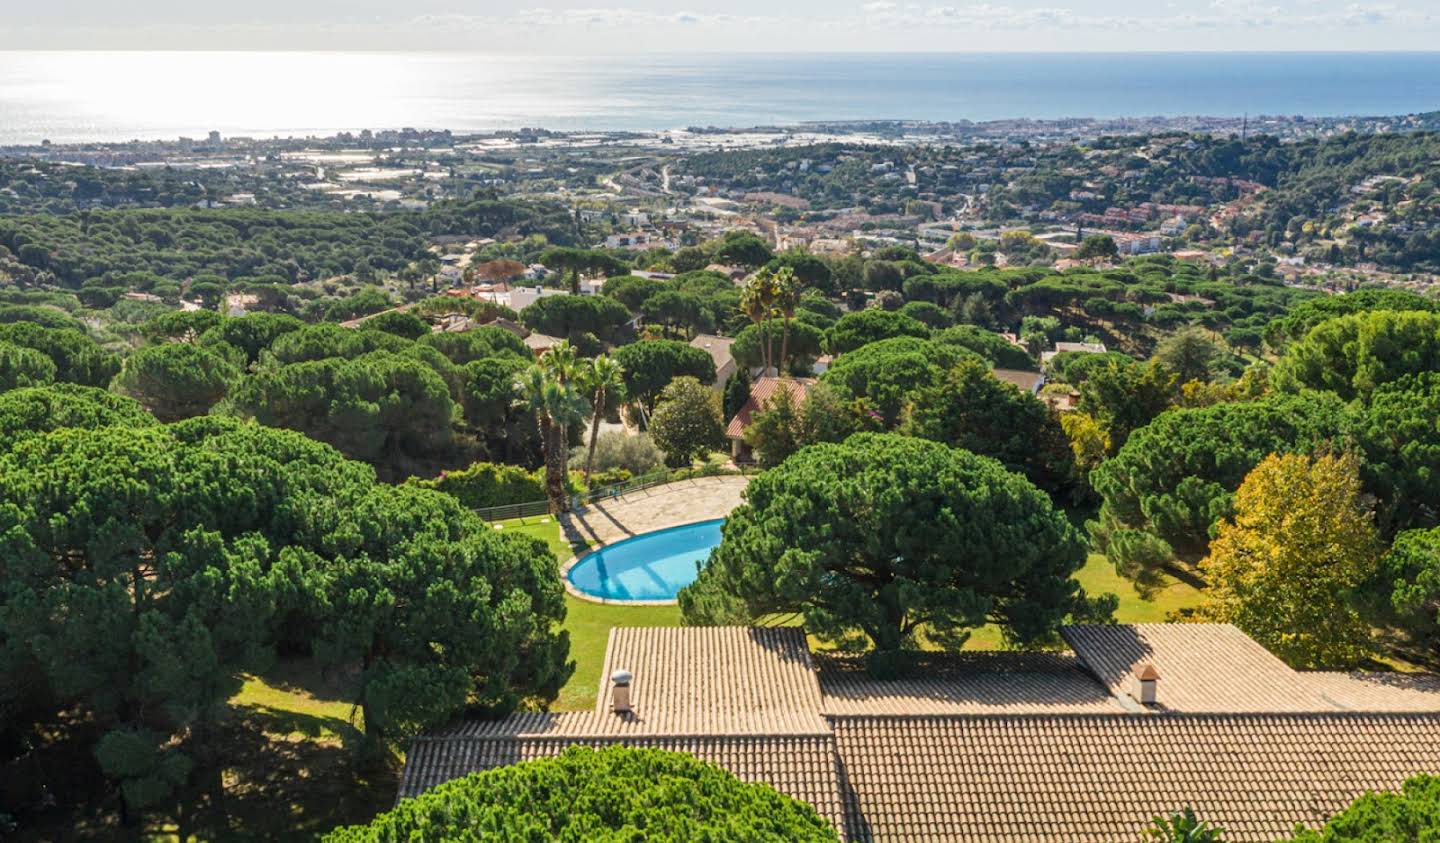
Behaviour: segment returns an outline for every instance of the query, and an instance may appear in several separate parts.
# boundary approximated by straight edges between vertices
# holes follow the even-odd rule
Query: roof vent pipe
[[[1147,705],[1155,705],[1157,701],[1157,687],[1159,676],[1158,670],[1151,663],[1144,663],[1137,667],[1134,678],[1135,682],[1134,697],[1141,703]]]
[[[630,671],[620,669],[612,672],[611,679],[613,685],[612,694],[612,710],[617,713],[628,713],[632,711],[631,700],[631,691],[630,687],[634,676]]]

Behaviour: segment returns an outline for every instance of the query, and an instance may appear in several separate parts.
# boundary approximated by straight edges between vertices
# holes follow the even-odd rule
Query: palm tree
[[[776,292],[773,273],[765,267],[750,275],[741,296],[741,310],[760,328],[762,345],[762,356],[763,374],[769,375],[773,356],[769,328],[769,322],[773,315]]]
[[[775,273],[773,280],[774,295],[773,300],[775,310],[783,317],[782,347],[777,369],[787,365],[788,357],[788,344],[790,323],[799,305],[800,285],[790,267],[784,267]]]
[[[589,408],[585,399],[577,389],[573,376],[576,368],[574,349],[562,343],[520,374],[517,380],[517,388],[531,411],[535,413],[544,455],[546,492],[551,512],[569,511],[569,499],[566,493],[567,431],[571,427],[582,423]]]
[[[583,370],[583,384],[585,391],[593,396],[591,405],[592,419],[584,477],[587,487],[591,476],[598,438],[598,430],[607,402],[614,397],[619,395],[623,388],[623,367],[615,360],[605,355],[601,355],[593,360],[590,366]]]

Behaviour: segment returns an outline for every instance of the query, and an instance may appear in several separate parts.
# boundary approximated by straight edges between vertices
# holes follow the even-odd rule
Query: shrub
[[[618,746],[602,749],[571,747],[558,757],[526,762],[479,773],[443,784],[382,814],[368,825],[338,828],[325,838],[326,843],[364,843],[368,841],[512,839],[581,841],[714,840],[835,841],[836,833],[810,806],[779,793],[767,785],[743,783],[724,770],[681,753]]]
[[[664,455],[647,434],[630,435],[617,431],[602,432],[597,438],[594,467],[596,474],[594,485],[606,485],[598,476],[622,470],[632,475],[642,475],[661,467],[664,461]],[[588,451],[588,447],[581,445],[572,449],[570,463],[572,469],[583,469]]]
[[[414,340],[428,335],[432,332],[429,323],[413,313],[397,310],[381,312],[365,322],[363,327],[368,330],[376,330]]]
[[[1288,843],[1391,843],[1395,841],[1410,841],[1414,843],[1433,843],[1440,840],[1440,776],[1418,775],[1406,781],[1399,792],[1378,792],[1366,793],[1328,821],[1319,831],[1298,828]]]
[[[1143,843],[1223,843],[1223,830],[1199,819],[1191,808],[1186,807],[1181,811],[1175,812],[1166,817],[1156,816],[1143,835]]]
[[[434,479],[411,481],[419,486],[448,493],[457,498],[463,506],[474,509],[543,500],[546,496],[541,471],[526,471],[523,467],[481,462],[459,471],[443,473]]]
[[[695,459],[704,457],[725,445],[724,429],[720,414],[720,398],[713,390],[691,377],[677,377],[661,394],[660,402],[650,420],[650,432],[656,445],[666,454],[666,465],[677,468],[687,466]]]

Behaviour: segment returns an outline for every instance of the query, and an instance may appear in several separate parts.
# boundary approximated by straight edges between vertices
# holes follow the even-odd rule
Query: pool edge
[[[570,571],[581,559],[583,555],[573,555],[559,567],[559,575],[566,592],[577,599],[602,605],[639,607],[646,606],[663,606],[678,605],[678,598],[665,600],[653,599],[625,599],[603,598],[583,592],[570,581],[568,575]],[[587,556],[610,546],[649,534],[716,521],[724,522],[725,518],[706,518],[700,520],[673,525],[628,536],[617,541],[597,544],[588,548],[583,556]]]

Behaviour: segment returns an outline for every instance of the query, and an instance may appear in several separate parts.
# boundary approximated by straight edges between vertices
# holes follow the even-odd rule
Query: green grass
[[[576,665],[574,672],[552,708],[556,710],[589,710],[595,706],[610,628],[618,626],[678,626],[680,622],[679,606],[624,606],[606,605],[578,599],[566,594],[567,615],[564,627],[571,636],[571,656]],[[520,532],[545,540],[561,564],[589,545],[582,544],[570,545],[562,536],[557,522],[548,515],[532,518],[497,522],[503,531]]]
[[[595,706],[610,628],[618,626],[680,626],[679,606],[611,606],[577,599],[567,594],[567,616],[565,626],[571,637],[571,655],[577,665],[575,671],[552,708],[556,710],[589,710]]]
[[[564,626],[571,634],[571,654],[576,663],[575,671],[553,707],[557,710],[588,710],[594,706],[610,628],[617,626],[680,626],[678,606],[616,606],[593,603],[567,595],[567,616]],[[1113,592],[1120,598],[1115,620],[1121,623],[1163,622],[1172,611],[1199,605],[1201,593],[1191,585],[1161,573],[1158,584],[1142,594],[1131,581],[1120,575],[1103,555],[1092,553],[1075,577],[1090,596]],[[518,531],[543,539],[562,563],[587,547],[582,545],[571,546],[562,538],[557,521],[548,516],[499,522],[502,530]],[[986,626],[974,631],[967,645],[968,649],[996,649],[1003,646],[999,628]]]
[[[325,679],[311,660],[280,661],[262,676],[247,675],[241,689],[230,701],[232,705],[266,711],[287,713],[320,726],[320,733],[307,736],[339,741],[353,737],[360,729],[360,718],[351,700],[353,696],[343,682]]]
[[[1115,618],[1118,623],[1142,623],[1165,622],[1170,612],[1199,605],[1202,599],[1201,592],[1192,586],[1163,573],[1156,574],[1158,581],[1155,587],[1141,594],[1130,580],[1118,574],[1106,557],[1100,554],[1091,554],[1083,568],[1074,576],[1090,597],[1113,592],[1120,599]],[[995,649],[1003,646],[999,629],[990,624],[974,631],[967,643],[967,649]]]

